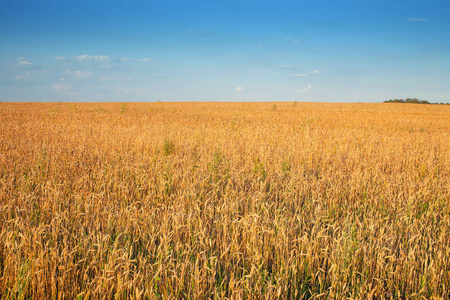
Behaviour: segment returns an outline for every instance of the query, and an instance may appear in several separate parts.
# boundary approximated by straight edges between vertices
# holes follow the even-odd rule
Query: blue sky
[[[197,0],[187,1],[165,0],[89,0],[0,0],[0,101],[272,101],[371,102],[380,102],[388,99],[413,97],[434,102],[450,102],[450,0],[409,1],[365,0],[240,1]]]

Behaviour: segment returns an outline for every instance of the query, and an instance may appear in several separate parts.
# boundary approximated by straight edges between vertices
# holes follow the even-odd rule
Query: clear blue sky
[[[387,99],[414,97],[435,102],[450,102],[450,0],[340,0],[257,1],[211,0],[176,1],[172,0],[0,0],[0,101],[314,101],[337,102],[379,102]]]

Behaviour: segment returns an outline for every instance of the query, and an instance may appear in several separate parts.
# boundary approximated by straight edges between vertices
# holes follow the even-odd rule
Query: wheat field
[[[450,299],[450,107],[435,105],[392,104],[284,103],[0,103],[0,299],[402,299]]]

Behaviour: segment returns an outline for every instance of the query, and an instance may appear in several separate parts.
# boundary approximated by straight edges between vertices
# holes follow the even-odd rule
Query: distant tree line
[[[449,105],[450,103],[432,103],[426,100],[420,100],[416,98],[407,98],[405,99],[393,99],[384,101],[384,103],[406,103],[423,104],[438,104],[445,105],[443,104]]]

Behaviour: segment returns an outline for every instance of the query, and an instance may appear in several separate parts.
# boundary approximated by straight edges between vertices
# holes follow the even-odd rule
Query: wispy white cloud
[[[408,18],[407,21],[412,22],[427,22],[427,19],[423,18]]]
[[[143,58],[138,61],[145,62],[149,62],[152,60],[149,58]]]
[[[66,58],[67,57],[61,56],[56,56],[55,59],[59,61],[64,61]]]
[[[23,79],[30,78],[28,77],[32,74],[30,73],[32,72],[29,71],[25,72],[25,75],[18,75],[12,77],[15,79]]]
[[[27,61],[25,57],[18,57],[17,59],[18,63],[15,65],[22,66],[27,65],[31,65],[32,63],[28,61]]]
[[[91,77],[93,73],[90,71],[79,71],[81,70],[72,71],[68,69],[66,69],[65,74],[73,76],[77,78],[87,78]]]
[[[243,87],[241,86],[237,86],[235,89],[236,92],[241,92],[243,89]]]
[[[307,73],[297,74],[292,75],[292,77],[309,77],[311,75],[316,75],[320,73],[320,71],[319,70],[315,70]]]
[[[22,61],[16,64],[20,66],[26,65],[30,65],[33,63],[26,61]]]
[[[92,56],[88,55],[80,55],[74,58],[81,62],[91,60],[92,58]]]
[[[128,62],[131,60],[127,57],[123,57],[119,60],[122,62]]]
[[[88,71],[75,71],[74,73],[75,77],[82,78],[88,78],[92,76],[92,72]]]
[[[110,58],[108,56],[104,55],[96,55],[95,57],[94,55],[94,60],[100,62],[109,62],[110,60]]]
[[[81,62],[90,61],[105,62],[105,63],[110,61],[110,60],[109,56],[103,55],[94,55],[96,56],[88,55],[78,55],[80,56],[76,56],[75,59]]]
[[[310,75],[308,73],[304,73],[302,74],[295,74],[291,76],[293,77],[307,77]]]
[[[291,37],[284,39],[287,41],[293,42],[294,44],[298,44],[302,41],[301,39],[289,38]]]
[[[310,90],[311,90],[312,87],[311,84],[308,84],[308,86],[302,89],[299,89],[297,92],[297,93],[302,94],[308,92]]]
[[[54,84],[53,87],[54,90],[57,91],[58,91],[64,88],[66,86],[62,84],[57,83],[59,84]]]

